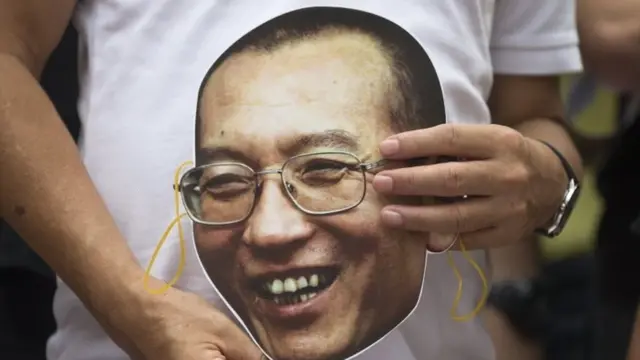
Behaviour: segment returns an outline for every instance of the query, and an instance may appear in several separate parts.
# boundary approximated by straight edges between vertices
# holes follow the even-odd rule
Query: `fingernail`
[[[374,177],[373,184],[374,189],[379,192],[391,192],[393,189],[393,180],[391,177],[383,175],[378,175]]]
[[[379,151],[381,152],[382,156],[390,156],[396,154],[399,150],[399,144],[398,140],[394,139],[387,139],[382,142],[379,147]]]
[[[384,223],[389,226],[397,227],[402,225],[403,224],[403,220],[401,215],[400,214],[396,212],[391,210],[385,209],[384,211],[383,209],[381,216],[383,223]]]

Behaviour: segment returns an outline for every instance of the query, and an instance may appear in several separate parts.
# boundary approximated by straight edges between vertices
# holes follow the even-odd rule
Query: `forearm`
[[[532,278],[538,275],[540,260],[537,239],[533,236],[527,236],[525,240],[511,246],[490,250],[489,253],[492,278],[494,282],[506,280],[519,280]],[[543,353],[542,348],[539,343],[520,335],[504,315],[494,308],[489,307],[485,315],[486,326],[494,341],[497,359],[512,359],[516,357],[520,359],[543,359]],[[582,159],[564,127],[554,120],[541,118],[525,121],[513,127],[528,138],[545,141],[558,149],[572,166],[577,176],[581,179],[583,174]],[[547,151],[543,145],[535,151]],[[550,161],[558,161],[554,157]],[[549,152],[550,157],[556,156]]]
[[[103,308],[119,294],[126,295],[126,289],[134,285],[141,277],[142,270],[137,264],[83,166],[76,147],[51,103],[30,72],[17,59],[0,54],[0,170],[0,214],[82,299],[88,306]]]
[[[616,87],[623,89],[636,89],[640,83],[640,71],[637,66],[640,61],[640,0],[577,0],[577,20],[583,58],[586,68],[597,75],[604,81]]]

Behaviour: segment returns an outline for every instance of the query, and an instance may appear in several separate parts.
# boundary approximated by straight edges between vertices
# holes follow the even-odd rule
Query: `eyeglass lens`
[[[324,153],[297,156],[290,159],[284,164],[282,172],[283,187],[290,198],[302,211],[313,214],[323,214],[341,211],[358,205],[364,196],[366,187],[365,175],[356,156],[344,153]],[[183,180],[183,195],[190,211],[198,220],[213,223],[229,223],[244,220],[252,211],[262,179],[265,174],[258,174],[245,165],[237,163],[205,165],[187,174]]]

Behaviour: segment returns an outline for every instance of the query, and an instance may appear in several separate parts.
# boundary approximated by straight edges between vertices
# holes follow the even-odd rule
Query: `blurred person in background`
[[[578,0],[577,5],[578,30],[581,38],[581,49],[586,70],[605,85],[626,94],[621,98],[619,131],[599,175],[598,184],[605,206],[598,235],[596,252],[597,266],[597,288],[596,359],[617,360],[640,358],[637,345],[628,351],[630,343],[640,344],[640,331],[633,332],[634,322],[638,321],[637,313],[640,296],[640,282],[637,278],[638,270],[636,266],[640,255],[640,162],[638,158],[640,151],[640,123],[638,110],[640,89],[640,0]]]

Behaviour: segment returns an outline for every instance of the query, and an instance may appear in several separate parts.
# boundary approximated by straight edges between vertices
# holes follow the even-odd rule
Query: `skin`
[[[251,346],[227,320],[194,296],[173,289],[164,296],[149,296],[142,285],[142,272],[85,171],[75,146],[50,102],[37,83],[37,79],[48,57],[58,42],[70,18],[76,1],[0,0],[0,129],[0,168],[5,173],[19,176],[0,176],[0,214],[54,269],[65,282],[69,284],[118,344],[130,354],[156,359],[211,359],[210,352],[224,350],[228,358],[260,358],[256,353],[249,354]],[[566,133],[554,118],[563,114],[556,77],[518,76],[503,74],[496,77],[490,106],[496,123],[512,127],[526,137],[546,140],[560,150],[569,160],[577,172],[581,172],[580,158]],[[535,150],[548,164],[544,169],[555,168],[562,173],[553,154],[542,146]],[[494,241],[477,241],[477,247],[505,244],[503,237],[494,237]],[[512,244],[518,240],[517,234],[507,237]],[[519,257],[511,257],[510,261],[517,267]],[[542,218],[552,213],[555,209],[551,207]],[[615,65],[618,70],[632,67]],[[129,306],[112,306],[123,302]]]
[[[635,360],[640,359],[640,312],[636,316],[636,320],[634,325],[630,348],[628,353],[627,360]]]
[[[264,178],[264,188],[250,218],[241,224],[223,228],[197,225],[195,229],[196,245],[210,276],[223,296],[231,303],[255,334],[267,353],[280,360],[331,359],[344,358],[365,347],[386,333],[407,316],[418,300],[426,258],[423,235],[382,227],[379,216],[380,209],[392,199],[378,195],[370,185],[374,175],[368,174],[367,196],[358,207],[348,212],[330,216],[308,216],[295,208],[284,192],[278,176],[270,175]],[[202,144],[204,148],[227,147],[241,153],[254,169],[277,168],[291,156],[301,153],[334,149],[351,151],[365,162],[379,160],[378,143],[391,134],[384,98],[389,79],[388,64],[374,42],[364,35],[349,33],[343,34],[330,32],[311,40],[284,46],[271,53],[247,52],[232,57],[215,72],[206,86],[201,107],[202,125]],[[330,300],[322,312],[290,321],[277,320],[261,310],[262,303],[245,284],[248,275],[291,266],[326,265],[337,265],[341,271],[335,283],[326,291]],[[296,148],[297,141],[302,135],[341,129],[357,138],[357,147],[348,149],[326,139],[315,145]],[[236,156],[220,153],[209,158],[209,162],[243,160]]]
[[[495,112],[496,124],[446,124],[398,134],[382,142],[380,148],[385,157],[398,160],[438,155],[445,155],[466,158],[464,162],[456,161],[426,166],[394,169],[377,174],[373,184],[376,190],[386,194],[424,196],[455,196],[472,195],[467,201],[458,201],[445,205],[416,207],[397,205],[387,206],[382,212],[386,225],[398,228],[442,234],[458,234],[458,245],[464,242],[466,249],[505,246],[526,238],[537,228],[547,227],[560,206],[568,184],[567,175],[558,156],[539,139],[555,147],[571,165],[578,179],[582,177],[581,159],[562,124],[562,105],[559,99],[558,79],[554,77],[504,77],[495,75],[496,82],[489,103],[500,102]],[[529,86],[530,92],[524,95],[527,101],[514,99],[514,93],[505,91],[512,86]],[[430,242],[438,248],[439,240],[432,237]],[[525,114],[540,114],[535,117],[525,117]],[[548,90],[550,94],[543,94],[540,90]]]
[[[543,139],[552,144],[561,151],[572,165],[578,176],[582,177],[583,170],[579,154],[563,127],[551,119],[561,119],[564,110],[558,76],[517,76],[498,73],[494,78],[494,84],[488,104],[495,123],[516,128],[522,133],[533,139]],[[539,254],[537,237],[527,236],[524,240],[509,246],[489,250],[490,265],[493,281],[510,280],[536,276],[539,270]],[[489,308],[485,313],[486,326],[493,340],[498,360],[518,359],[535,360],[541,359],[542,350],[539,345],[521,336],[501,314]],[[546,156],[546,161],[553,163],[554,156]],[[541,147],[538,151],[544,154],[548,150]]]
[[[637,90],[640,83],[640,72],[637,65],[640,60],[640,44],[638,40],[640,36],[640,1],[636,0],[577,0],[577,21],[582,55],[585,66],[588,71],[598,76],[600,80],[620,90]]]
[[[144,271],[132,253],[87,173],[74,142],[50,101],[38,83],[39,76],[49,56],[58,43],[71,17],[76,1],[64,0],[53,2],[0,0],[0,130],[0,215],[53,269],[64,282],[69,285],[112,339],[133,359],[181,360],[222,358],[222,352],[229,359],[258,360],[261,353],[236,325],[198,296],[171,289],[161,296],[149,293],[143,284]],[[159,288],[165,283],[152,278],[149,283],[151,288]]]

